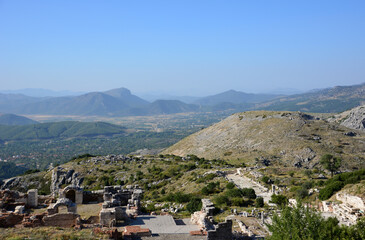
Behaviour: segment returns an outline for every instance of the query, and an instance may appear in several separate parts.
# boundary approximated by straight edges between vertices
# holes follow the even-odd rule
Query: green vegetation
[[[255,202],[255,206],[256,208],[260,208],[264,207],[264,199],[261,197],[257,197],[259,198],[256,198]]]
[[[22,164],[29,169],[33,169],[38,167],[42,169],[46,168],[50,163],[57,164],[61,164],[76,156],[82,155],[86,153],[93,155],[126,154],[137,150],[146,148],[150,149],[163,148],[169,146],[189,134],[189,132],[174,132],[176,131],[157,133],[144,131],[122,135],[117,135],[109,137],[102,136],[92,137],[83,137],[59,139],[47,140],[33,140],[11,141],[6,142],[6,144],[0,144],[0,158],[5,159],[10,159],[12,162]]]
[[[339,174],[330,179],[325,182],[325,187],[320,190],[319,195],[319,199],[322,200],[326,200],[332,196],[334,194],[339,191],[345,186],[348,184],[354,184],[358,183],[362,180],[365,180],[365,169],[363,169],[357,171]]]
[[[278,206],[282,208],[286,206],[288,203],[288,198],[286,196],[278,194],[279,195],[273,194],[271,197],[271,198],[270,202],[273,203],[277,204]]]
[[[25,173],[27,169],[23,167],[19,167],[15,165],[17,164],[10,162],[0,162],[0,180],[12,177],[13,176],[19,175]]]
[[[320,162],[323,167],[327,170],[331,172],[331,176],[333,177],[334,172],[338,170],[341,166],[342,159],[341,161],[341,159],[330,154],[326,154],[322,156]]]
[[[281,215],[275,214],[272,219],[272,224],[268,225],[268,227],[272,234],[268,239],[271,240],[313,240],[356,240],[365,239],[365,223],[364,219],[360,220],[355,226],[348,227],[343,225],[339,227],[337,219],[333,218],[324,219],[321,215],[310,208],[305,208],[299,204],[296,208],[285,207],[281,213]]]
[[[0,124],[3,125],[25,125],[32,124],[36,124],[39,122],[37,122],[25,117],[12,114],[0,114]]]
[[[121,134],[125,133],[126,128],[121,126],[114,125],[109,123],[101,122],[83,122],[68,121],[64,122],[44,123],[31,125],[21,126],[4,126],[0,125],[0,140],[15,140],[38,139],[50,139],[59,138],[82,137],[88,137],[100,135],[106,135]]]

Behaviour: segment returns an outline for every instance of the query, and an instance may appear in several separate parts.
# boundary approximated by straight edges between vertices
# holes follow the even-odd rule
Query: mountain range
[[[128,89],[124,88],[113,89],[105,92],[91,92],[76,96],[50,97],[33,97],[20,94],[8,94],[0,93],[0,112],[18,114],[72,115],[81,116],[137,116],[167,114],[190,112],[201,112],[224,111],[229,110],[233,112],[252,110],[266,110],[316,112],[331,112],[335,113],[344,111],[360,105],[365,102],[365,84],[349,86],[340,86],[332,88],[317,90],[306,93],[287,96],[271,94],[254,94],[231,90],[218,94],[200,98],[195,98],[185,102],[176,99],[160,100],[156,100],[151,103],[131,93]]]

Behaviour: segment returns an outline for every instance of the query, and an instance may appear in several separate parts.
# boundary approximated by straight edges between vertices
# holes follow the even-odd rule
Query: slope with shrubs
[[[21,126],[4,126],[0,125],[0,139],[5,140],[15,140],[38,139],[66,138],[75,137],[105,135],[121,134],[126,132],[124,127],[102,122],[83,122],[68,121],[64,122],[44,123],[31,125]]]

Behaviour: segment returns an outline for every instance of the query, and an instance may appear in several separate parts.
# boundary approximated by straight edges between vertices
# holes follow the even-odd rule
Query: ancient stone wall
[[[207,240],[229,240],[233,238],[232,231],[232,220],[226,220],[226,221],[222,223],[218,223],[216,226],[215,230],[209,230],[207,233]]]
[[[67,213],[59,213],[43,217],[43,222],[45,226],[68,227],[72,227],[75,226],[79,224],[79,215],[75,213],[69,212]]]

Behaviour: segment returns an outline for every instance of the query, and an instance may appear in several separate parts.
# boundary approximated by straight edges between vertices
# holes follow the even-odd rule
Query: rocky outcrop
[[[80,187],[83,181],[83,177],[79,177],[79,173],[74,171],[73,169],[67,170],[64,169],[60,167],[57,167],[53,169],[52,174],[51,187],[50,185],[51,192],[54,196],[58,196],[59,191],[62,185],[66,184],[69,185],[76,187]]]
[[[352,129],[359,130],[365,132],[365,105],[354,108],[345,114],[348,114],[343,117],[344,119],[341,123],[341,125],[345,126]]]

